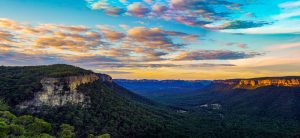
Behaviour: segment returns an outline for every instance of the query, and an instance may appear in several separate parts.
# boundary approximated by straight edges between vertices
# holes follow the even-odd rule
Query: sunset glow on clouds
[[[145,78],[158,79],[210,79],[243,78],[265,76],[276,76],[299,75],[300,59],[300,25],[296,22],[300,22],[299,1],[295,0],[279,0],[272,2],[265,2],[230,0],[120,0],[80,0],[76,1],[68,0],[62,2],[58,0],[35,2],[28,0],[17,0],[13,1],[0,1],[0,65],[29,65],[62,63],[71,64],[101,72],[110,74],[114,77],[118,78],[141,79]]]

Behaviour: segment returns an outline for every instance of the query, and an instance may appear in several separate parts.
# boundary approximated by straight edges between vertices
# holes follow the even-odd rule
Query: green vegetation
[[[90,134],[94,134],[98,135],[107,133],[114,137],[165,137],[184,136],[185,128],[180,127],[182,116],[178,116],[174,110],[164,109],[160,106],[152,106],[152,103],[147,99],[132,93],[116,85],[110,86],[100,81],[96,81],[93,83],[82,85],[77,89],[90,98],[90,104],[86,107],[82,107],[78,105],[68,105],[60,107],[40,107],[32,109],[19,110],[15,106],[25,101],[33,98],[34,94],[41,89],[40,79],[50,76],[52,76],[54,71],[56,78],[58,73],[60,76],[85,74],[90,72],[72,66],[64,65],[53,65],[51,66],[23,67],[1,67],[0,84],[0,96],[12,107],[12,111],[16,114],[24,115],[29,114],[44,119],[52,124],[52,132],[56,134],[61,128],[60,126],[62,123],[74,126],[74,131],[77,137],[86,137]],[[72,131],[71,127],[60,134],[60,136],[64,136],[73,137]]]
[[[57,133],[59,134],[53,134],[52,124],[49,123],[42,119],[29,115],[22,115],[17,117],[17,116],[8,111],[6,111],[6,108],[1,108],[3,107],[7,107],[7,106],[1,99],[0,102],[0,137],[3,138],[12,138],[16,137],[21,138],[56,138],[54,137],[63,138],[75,138],[76,136],[74,131],[74,127],[68,124],[64,124],[60,125],[60,129]],[[99,135],[101,136],[94,136],[93,134],[89,134],[93,137],[90,138],[110,138],[110,134]]]
[[[217,138],[222,137],[226,138],[259,137],[300,137],[300,124],[298,118],[286,118],[281,120],[276,118],[261,117],[269,112],[269,114],[280,115],[280,110],[287,109],[285,113],[295,116],[299,115],[294,109],[299,109],[299,104],[293,104],[297,101],[300,101],[296,92],[292,93],[295,98],[286,103],[292,103],[281,106],[280,102],[284,102],[290,99],[288,95],[273,93],[270,99],[266,100],[259,95],[249,96],[243,97],[241,92],[233,93],[237,96],[229,95],[219,95],[215,93],[193,94],[180,97],[173,97],[171,102],[181,108],[173,107],[171,108],[160,105],[130,92],[114,83],[109,84],[98,81],[88,84],[82,85],[77,88],[78,92],[82,92],[86,96],[90,97],[90,101],[89,105],[84,107],[71,104],[59,107],[51,107],[47,106],[27,108],[23,110],[16,108],[16,105],[33,98],[35,92],[38,92],[41,88],[40,80],[45,77],[61,77],[88,74],[92,72],[68,65],[54,65],[50,66],[24,67],[0,67],[0,137],[12,137],[49,138],[53,137],[64,138],[82,138],[137,137],[165,137],[169,138],[176,137],[200,137]],[[221,110],[203,109],[199,105],[206,103],[215,103],[219,102],[223,105]],[[277,103],[269,107],[264,108],[266,112],[259,110],[259,114],[254,114],[257,109],[255,106],[265,105],[265,102]],[[176,112],[177,109],[186,109],[185,113]],[[237,112],[230,112],[233,110],[227,110],[227,106],[232,107]],[[281,97],[277,101],[271,100],[277,97]],[[239,114],[243,112],[246,114]]]
[[[61,130],[59,134],[59,138],[75,138],[76,135],[74,131],[74,127],[68,124],[63,124],[61,125],[60,126],[60,130]]]
[[[190,122],[189,126],[192,130],[195,137],[200,137],[205,136],[209,137],[213,136],[218,137],[299,137],[300,131],[300,87],[281,87],[273,86],[263,87],[253,90],[237,89],[227,88],[229,87],[216,84],[195,92],[183,94],[175,94],[167,98],[163,102],[173,106],[180,107],[191,111],[187,113],[185,122]],[[207,104],[218,104],[222,106],[221,109],[213,109],[202,107],[200,106]]]
[[[102,134],[107,133],[112,135],[112,137],[162,137],[183,136],[185,130],[180,126],[181,116],[177,116],[173,111],[160,108],[134,101],[120,95],[112,90],[104,84],[96,81],[94,83],[83,85],[78,88],[78,91],[83,91],[87,96],[91,97],[91,102],[89,107],[83,107],[72,105],[54,108],[44,107],[46,108],[40,108],[38,113],[34,113],[32,109],[23,111],[22,114],[32,114],[41,118],[49,119],[54,125],[57,126],[61,123],[72,124],[75,128],[76,134],[80,137],[87,137],[90,133],[97,134]],[[58,130],[56,127],[53,129]]]

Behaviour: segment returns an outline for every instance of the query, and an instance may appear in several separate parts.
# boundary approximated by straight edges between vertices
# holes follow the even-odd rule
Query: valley
[[[235,127],[238,133],[249,133],[250,129],[253,132],[258,132],[268,134],[263,137],[275,137],[281,135],[285,137],[291,137],[298,136],[300,116],[300,85],[297,83],[300,77],[294,76],[289,76],[287,77],[274,77],[264,78],[242,79],[218,80],[212,81],[203,87],[196,86],[194,87],[190,86],[191,91],[178,92],[166,91],[167,95],[160,95],[160,97],[155,99],[158,102],[166,104],[170,106],[179,107],[189,112],[189,119],[192,119],[193,124],[198,124],[196,120],[201,118],[203,112],[207,112],[218,116],[220,120],[219,121],[223,123],[222,129]],[[147,98],[154,98],[150,95],[155,95],[156,91],[147,91],[155,94],[144,94]],[[138,80],[140,89],[145,85]],[[292,135],[286,135],[280,132],[287,132]],[[243,137],[249,134],[241,135],[239,136]],[[257,137],[257,135],[253,135],[249,137]],[[130,86],[125,84],[124,87],[128,86],[131,90]],[[136,93],[140,93],[137,88]],[[226,130],[230,132],[232,130]],[[232,135],[228,137],[234,137]]]
[[[192,81],[174,80],[159,81],[153,80],[115,80],[108,75],[97,73],[70,65],[56,64],[43,66],[9,67],[0,66],[0,96],[2,100],[0,107],[8,107],[1,109],[1,117],[8,118],[4,115],[9,113],[19,116],[28,115],[39,118],[49,123],[51,130],[28,133],[27,126],[21,125],[25,130],[19,134],[8,131],[2,134],[13,136],[23,135],[27,136],[40,135],[59,137],[62,130],[61,125],[69,125],[72,130],[74,137],[82,138],[101,135],[116,137],[205,137],[298,137],[300,125],[299,121],[300,111],[300,103],[299,88],[294,81],[299,77],[284,77],[275,79],[287,81],[276,81],[270,85],[258,83],[260,87],[255,88],[251,83],[247,83],[243,80]],[[14,122],[5,121],[9,127]],[[252,81],[260,80],[259,78]]]

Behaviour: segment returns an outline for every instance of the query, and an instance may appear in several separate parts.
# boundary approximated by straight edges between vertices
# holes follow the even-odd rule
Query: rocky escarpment
[[[20,108],[26,108],[32,106],[40,106],[44,105],[51,106],[62,106],[66,104],[77,104],[85,106],[86,105],[90,102],[90,98],[81,92],[77,90],[77,87],[83,84],[91,83],[97,80],[101,79],[101,81],[109,81],[100,77],[103,76],[107,77],[106,75],[102,75],[90,74],[91,75],[73,76],[66,77],[60,78],[43,78],[40,82],[42,85],[42,90],[39,92],[35,93],[34,98],[19,105]]]
[[[106,74],[97,74],[97,76],[98,76],[100,81],[103,82],[113,83],[112,82],[112,77]]]
[[[300,77],[282,77],[280,78],[261,78],[247,79],[243,79],[225,80],[218,80],[213,82],[216,84],[221,84],[226,85],[229,87],[233,88],[250,89],[255,89],[260,87],[273,86],[293,87],[300,87]]]
[[[258,79],[256,80],[254,79],[240,80],[238,85],[235,86],[235,88],[255,89],[260,87],[271,86],[277,86],[294,87],[299,87],[300,85],[300,79],[294,78],[290,78],[286,79],[282,78],[280,79]]]

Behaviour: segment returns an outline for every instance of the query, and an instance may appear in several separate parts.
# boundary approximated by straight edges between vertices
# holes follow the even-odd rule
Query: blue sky
[[[256,0],[191,0],[187,1],[183,0],[63,0],[0,0],[0,65],[28,65],[62,63],[71,64],[94,70],[94,71],[108,73],[114,77],[138,79],[148,78],[155,79],[216,79],[245,77],[300,75],[297,69],[300,65],[300,34],[300,0],[274,0],[270,1]]]

